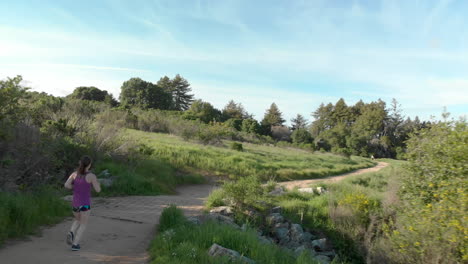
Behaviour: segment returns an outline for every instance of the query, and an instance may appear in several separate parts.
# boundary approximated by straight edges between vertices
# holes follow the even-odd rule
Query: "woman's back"
[[[73,207],[77,207],[85,205],[91,205],[91,183],[87,182],[86,179],[87,174],[85,175],[77,175],[74,180],[73,183]]]

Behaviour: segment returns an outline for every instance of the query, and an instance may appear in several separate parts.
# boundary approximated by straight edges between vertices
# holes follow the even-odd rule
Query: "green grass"
[[[149,158],[138,162],[137,164],[131,165],[109,160],[102,161],[96,163],[95,173],[98,174],[106,169],[114,176],[117,176],[116,180],[110,188],[103,187],[103,191],[100,195],[106,196],[115,195],[153,195],[173,193],[176,186],[182,184],[193,184],[204,183],[204,177],[194,174],[182,173],[163,161]]]
[[[0,193],[0,245],[8,238],[20,237],[36,233],[40,225],[47,225],[54,224],[60,221],[65,217],[71,215],[69,203],[61,199],[57,192],[51,188],[45,188],[34,192]]]
[[[183,264],[234,263],[226,259],[210,257],[207,253],[212,244],[216,243],[224,247],[238,251],[242,255],[247,257],[255,261],[259,264],[263,263],[268,264],[295,264],[317,263],[310,259],[310,257],[304,254],[297,258],[297,259],[289,253],[274,245],[264,244],[259,241],[255,230],[241,231],[228,226],[213,222],[206,222],[199,226],[188,223],[184,220],[182,213],[179,208],[169,207],[163,211],[159,228],[161,233],[156,236],[151,245],[149,251],[151,258],[151,263]]]
[[[135,130],[127,130],[127,136],[129,140],[136,140],[154,149],[152,156],[166,162],[174,167],[191,170],[196,169],[216,175],[227,176],[234,178],[251,175],[259,176],[264,180],[274,179],[278,181],[297,179],[303,179],[318,178],[345,173],[354,170],[373,166],[375,163],[368,159],[354,156],[350,158],[337,155],[322,153],[312,153],[302,150],[290,148],[284,148],[244,143],[242,152],[230,149],[230,141],[225,141],[222,146],[207,146],[191,142],[185,141],[178,137],[165,134],[144,132]]]

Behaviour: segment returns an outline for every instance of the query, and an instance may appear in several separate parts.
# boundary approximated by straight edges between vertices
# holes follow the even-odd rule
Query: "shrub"
[[[223,189],[221,188],[219,189],[217,189],[211,192],[205,203],[205,205],[207,208],[211,208],[215,207],[222,206],[226,205],[224,201],[225,197],[225,194]]]
[[[231,146],[231,149],[238,151],[243,151],[243,147],[242,143],[232,142],[230,148]]]
[[[295,129],[291,136],[293,143],[298,144],[308,144],[313,142],[313,140],[312,136],[308,130],[303,128]]]
[[[169,205],[171,206],[165,208],[162,212],[159,220],[158,231],[161,232],[178,227],[179,227],[187,223],[187,221],[184,215],[182,210],[176,207],[176,205]]]

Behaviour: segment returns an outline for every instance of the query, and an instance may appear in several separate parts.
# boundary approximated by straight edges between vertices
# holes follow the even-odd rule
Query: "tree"
[[[137,106],[145,109],[150,108],[168,110],[171,104],[171,95],[156,85],[150,82],[145,81],[139,78],[132,78],[125,82],[124,82],[121,88],[120,101],[122,105],[133,106]]]
[[[237,103],[232,100],[230,100],[227,105],[223,108],[222,112],[223,120],[234,119],[242,119],[240,120],[246,119],[250,117],[248,113],[246,111],[241,103]]]
[[[75,89],[72,94],[71,94],[66,97],[70,98],[84,100],[96,101],[101,102],[105,102],[111,105],[112,106],[116,106],[118,103],[111,94],[104,90],[101,90],[93,86],[85,87],[87,86],[82,86],[75,88]]]
[[[192,90],[187,80],[182,77],[178,74],[171,80],[171,91],[170,89],[172,96],[172,108],[173,110],[184,111],[188,109],[193,100],[194,95],[189,93],[192,91]]]
[[[267,109],[267,110],[261,123],[263,124],[261,125],[272,126],[282,126],[285,121],[282,117],[282,114],[275,103],[272,103],[269,109]]]
[[[312,122],[311,129],[311,133],[313,137],[317,137],[323,132],[333,127],[332,115],[334,106],[330,103],[326,105],[322,103],[318,108],[317,110],[312,113],[312,116],[316,119]]]
[[[260,126],[257,120],[249,118],[250,119],[244,119],[242,122],[241,130],[248,133],[259,134],[261,130]]]
[[[313,139],[310,133],[307,129],[303,128],[299,128],[294,130],[291,136],[293,143],[298,144],[308,144],[313,142]]]
[[[301,129],[305,129],[307,125],[307,121],[301,114],[297,114],[297,116],[295,118],[291,119],[292,126],[291,127],[292,130]]]
[[[214,107],[214,106],[207,102],[205,102],[201,100],[195,100],[191,105],[189,109],[185,112],[185,116],[189,119],[198,119],[203,122],[208,123],[212,121],[220,121],[221,117],[221,111],[215,108]]]
[[[25,97],[26,93],[29,88],[22,86],[21,83],[23,79],[22,76],[19,75],[13,78],[8,78],[5,80],[0,80],[0,121],[8,118],[10,121],[19,120],[23,113],[25,109],[24,107],[20,105],[20,101]]]

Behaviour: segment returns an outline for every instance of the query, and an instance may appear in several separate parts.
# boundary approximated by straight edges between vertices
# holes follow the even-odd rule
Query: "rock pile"
[[[281,207],[276,207],[271,209],[270,213],[266,218],[266,225],[269,232],[258,231],[258,238],[262,243],[276,244],[291,251],[297,256],[301,255],[304,251],[308,251],[311,256],[320,263],[329,263],[335,258],[335,253],[330,246],[326,238],[317,238],[309,232],[303,229],[301,225],[289,222],[281,214]],[[207,218],[226,224],[230,225],[238,229],[245,230],[248,229],[243,226],[242,228],[237,225],[231,217],[232,215],[232,208],[228,207],[218,207],[211,210]]]

